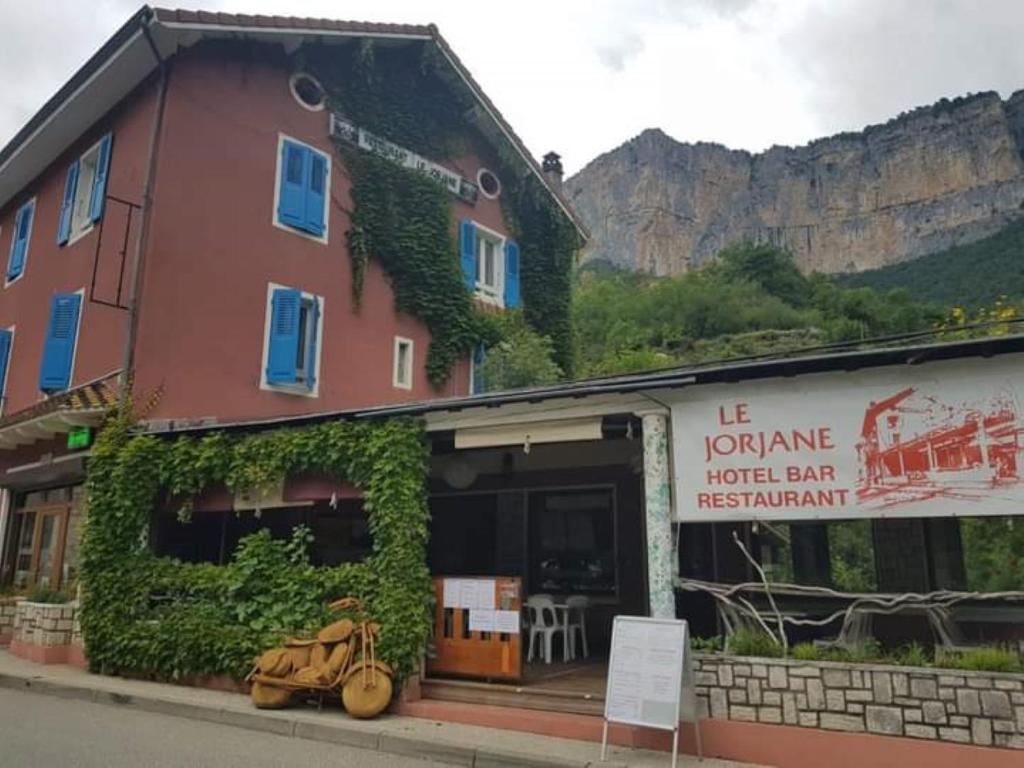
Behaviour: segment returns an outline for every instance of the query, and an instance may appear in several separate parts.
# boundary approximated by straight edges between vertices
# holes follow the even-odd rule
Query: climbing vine
[[[493,341],[494,329],[485,315],[476,311],[462,275],[451,227],[451,204],[448,192],[428,176],[409,171],[373,154],[352,148],[338,146],[351,178],[354,208],[349,236],[350,254],[353,261],[354,290],[360,291],[366,262],[371,257],[375,258],[391,278],[397,309],[422,319],[431,332],[432,338],[426,363],[428,378],[437,387],[445,382],[454,363],[469,352],[476,343]]]
[[[418,46],[386,47],[367,41],[341,49],[335,46],[309,46],[298,52],[295,67],[312,71],[324,86],[331,109],[395,143],[437,161],[472,152],[491,159],[503,181],[503,204],[506,220],[522,249],[521,284],[525,317],[534,330],[552,339],[557,364],[568,376],[572,370],[572,347],[569,314],[571,268],[580,243],[574,226],[510,147],[486,139],[474,116],[480,112],[474,96],[455,77],[432,41]],[[422,319],[433,335],[427,362],[428,377],[435,387],[445,383],[453,363],[479,343],[494,344],[500,335],[488,316],[476,310],[456,256],[450,193],[433,180],[340,142],[337,148],[352,182],[352,229],[348,232],[355,299],[358,306],[367,264],[371,258],[379,262],[393,284],[398,308]]]
[[[95,443],[87,482],[88,508],[81,546],[82,628],[90,665],[95,671],[146,673],[165,680],[200,674],[244,675],[256,653],[279,642],[284,636],[303,633],[323,624],[328,600],[348,594],[359,596],[383,627],[379,652],[401,675],[411,672],[426,643],[431,623],[432,588],[426,561],[428,515],[424,485],[427,455],[421,424],[406,419],[364,423],[335,422],[235,436],[219,433],[168,440],[133,433],[129,403],[112,415]],[[314,568],[308,557],[309,531],[299,526],[288,541],[273,540],[265,529],[242,540],[229,565],[189,564],[152,554],[146,543],[151,511],[171,503],[188,515],[192,498],[206,488],[223,482],[229,491],[268,489],[293,472],[319,472],[361,487],[373,540],[372,552],[364,562]]]

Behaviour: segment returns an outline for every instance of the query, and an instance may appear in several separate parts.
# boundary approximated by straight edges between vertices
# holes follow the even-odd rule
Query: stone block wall
[[[33,603],[28,601],[22,601],[17,605],[14,623],[14,641],[21,644],[45,647],[64,646],[71,644],[74,627],[76,622],[77,602],[58,604]]]
[[[10,642],[14,633],[14,625],[17,605],[22,599],[20,598],[6,597],[0,599],[0,644],[5,645]]]
[[[769,723],[851,732],[858,732],[1024,750],[1024,675],[1018,674],[771,659],[695,654],[696,681],[699,705],[703,714],[715,719]]]

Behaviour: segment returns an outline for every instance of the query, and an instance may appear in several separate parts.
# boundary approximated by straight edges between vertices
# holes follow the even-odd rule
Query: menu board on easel
[[[679,722],[681,714],[692,717],[696,726],[696,702],[687,622],[682,620],[626,616],[616,616],[614,620],[605,701],[605,720],[601,760],[605,757],[608,723],[612,722],[673,731],[673,767],[677,760]],[[685,697],[685,713],[680,711]],[[700,746],[698,729],[698,751]]]

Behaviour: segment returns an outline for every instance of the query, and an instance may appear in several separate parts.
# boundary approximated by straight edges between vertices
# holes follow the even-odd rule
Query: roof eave
[[[0,208],[5,205],[74,142],[85,125],[92,125],[159,66],[162,58],[173,56],[181,46],[192,45],[199,37],[211,35],[240,35],[271,40],[289,37],[309,38],[368,37],[384,39],[432,41],[504,138],[572,224],[584,243],[589,235],[561,194],[551,185],[528,150],[434,26],[384,24],[272,17],[256,17],[200,12],[173,11],[143,6],[114,34],[28,122],[0,151]],[[114,88],[96,88],[98,78],[116,68]],[[65,127],[54,127],[62,115],[74,110],[76,118]],[[144,39],[148,28],[150,40]]]

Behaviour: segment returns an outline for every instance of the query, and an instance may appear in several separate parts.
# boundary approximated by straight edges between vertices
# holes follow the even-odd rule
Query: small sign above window
[[[353,144],[364,150],[372,152],[403,167],[423,173],[433,178],[447,188],[450,192],[468,203],[475,204],[479,194],[478,187],[454,172],[438,164],[357,126],[345,117],[332,113],[330,127],[330,135]]]

